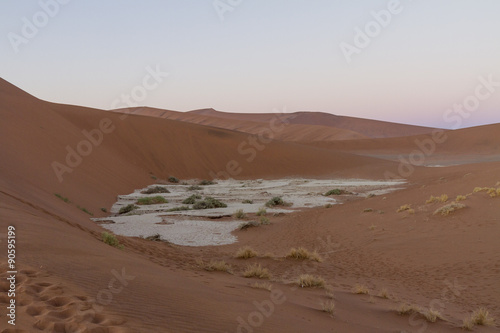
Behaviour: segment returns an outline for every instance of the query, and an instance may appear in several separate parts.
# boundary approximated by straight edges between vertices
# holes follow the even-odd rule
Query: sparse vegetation
[[[443,216],[446,216],[455,211],[461,209],[465,208],[466,206],[463,204],[455,202],[453,202],[438,209],[432,214],[435,215],[439,214]]]
[[[246,215],[242,209],[238,209],[233,215],[233,217],[237,218],[238,219],[243,219],[247,216]]]
[[[442,320],[443,318],[440,312],[436,310],[431,309],[427,309],[429,310],[419,312],[426,318],[426,320],[433,323],[437,321],[437,319],[441,319]]]
[[[231,266],[224,261],[223,260],[217,261],[219,260],[211,260],[211,261],[207,263],[203,262],[200,258],[197,262],[198,266],[202,268],[207,271],[215,271],[231,273]]]
[[[353,293],[358,294],[370,294],[369,289],[365,286],[360,284],[356,284],[353,289]]]
[[[472,329],[475,325],[492,326],[494,323],[494,318],[491,317],[488,310],[484,308],[480,308],[476,310],[475,310],[471,315],[463,320],[463,323],[462,328],[466,329],[467,330],[472,330]]]
[[[164,193],[170,193],[170,192],[167,188],[160,186],[156,186],[149,188],[141,192],[143,194],[147,194]]]
[[[184,204],[195,204],[196,201],[202,198],[201,195],[197,194],[194,194],[190,196],[181,202]]]
[[[307,249],[300,247],[298,248],[292,248],[286,256],[286,258],[290,258],[295,259],[304,260],[308,259],[309,260],[320,262],[322,261],[322,259],[319,254],[315,251],[311,253]]]
[[[467,197],[463,195],[459,195],[457,196],[455,201],[458,201],[456,202],[466,200]]]
[[[373,209],[371,208],[365,208],[363,211],[363,213],[373,212]]]
[[[125,206],[120,208],[119,213],[119,214],[123,214],[128,213],[132,211],[137,208],[139,208],[135,205],[133,204],[129,204]]]
[[[308,274],[304,274],[299,277],[297,282],[299,286],[304,287],[308,287],[325,288],[325,282],[323,278],[315,276]]]
[[[175,177],[172,176],[171,175],[168,179],[169,182],[174,183],[179,183],[179,179]]]
[[[268,225],[270,224],[270,220],[266,217],[265,216],[261,216],[260,219],[260,223],[263,225]]]
[[[55,193],[55,196],[67,203],[69,202],[69,199],[68,198],[61,195],[62,194]]]
[[[239,225],[239,230],[244,230],[253,227],[257,227],[261,224],[259,222],[253,221],[248,221],[250,222],[245,222]]]
[[[216,182],[208,180],[203,180],[199,182],[199,185],[204,186],[208,185],[212,185],[216,184]]]
[[[400,315],[410,315],[414,313],[420,313],[421,311],[420,307],[416,306],[417,305],[402,303],[396,310],[396,312]]]
[[[258,216],[265,216],[267,213],[266,209],[263,207],[259,208],[259,209],[256,214]]]
[[[324,206],[326,208],[331,208],[333,205],[329,203]]]
[[[321,307],[322,305],[322,311],[327,313],[333,316],[334,315],[335,305],[333,301],[325,301],[327,302],[322,302]]]
[[[253,204],[253,200],[246,199],[241,202],[244,204]]]
[[[369,226],[369,229],[373,231],[374,230],[376,229],[376,226],[373,224]]]
[[[243,274],[244,277],[248,278],[255,277],[261,279],[269,279],[271,276],[267,268],[263,268],[260,264],[254,264],[252,265],[248,265],[246,269]]]
[[[139,198],[136,203],[136,204],[141,205],[148,205],[159,204],[168,203],[168,202],[164,197],[160,196],[156,196],[152,197],[149,197]]]
[[[437,202],[441,202],[443,203],[447,201],[448,199],[448,195],[444,194],[440,195],[442,196],[436,197],[432,196],[427,200],[426,201],[427,204],[435,203]]]
[[[248,246],[246,246],[237,250],[235,257],[239,259],[248,259],[254,257],[255,257],[259,254],[258,253]]]
[[[119,249],[123,249],[123,245],[119,243],[119,242],[115,235],[112,234],[107,232],[103,232],[101,236],[103,242],[111,246],[115,247]]]
[[[197,185],[192,185],[188,187],[187,190],[190,191],[200,190],[203,188]]]
[[[342,189],[340,189],[336,188],[338,189],[333,189],[328,191],[323,195],[325,196],[336,195],[351,194],[353,193]]]
[[[400,212],[407,211],[413,208],[410,207],[412,206],[408,204],[407,204],[400,206],[401,207],[397,210],[398,214]]]
[[[93,216],[94,214],[89,211],[85,208],[83,207],[77,206],[77,208],[90,215]]]
[[[389,295],[387,289],[385,288],[383,288],[378,295],[381,298],[385,299],[389,299]]]
[[[166,212],[169,212],[184,211],[192,209],[188,206],[177,206],[179,207],[174,207],[166,210]]]
[[[252,283],[251,287],[257,289],[264,289],[270,291],[272,290],[272,285],[269,283],[264,283],[266,282],[261,283],[257,283],[257,282],[253,284]]]
[[[277,197],[273,197],[273,198],[266,202],[265,206],[267,207],[284,206],[291,206],[292,204],[288,202],[285,202],[281,197],[275,196]]]
[[[228,206],[224,203],[212,197],[204,197],[206,198],[202,201],[198,201],[193,205],[193,209],[203,209],[220,208],[224,208]]]
[[[99,209],[101,210],[101,211],[105,213],[107,212],[107,209],[103,207]]]
[[[155,241],[162,241],[161,235],[158,233],[153,235],[152,235],[145,238],[146,240]]]

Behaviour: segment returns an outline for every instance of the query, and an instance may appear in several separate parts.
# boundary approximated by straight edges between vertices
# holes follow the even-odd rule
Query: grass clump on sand
[[[215,271],[231,273],[231,266],[224,261],[222,259],[221,261],[213,260],[207,263],[203,262],[200,258],[197,262],[198,266],[202,268],[207,271]]]
[[[334,315],[335,305],[336,304],[332,301],[321,302],[322,310],[322,311],[327,313],[331,315],[332,316]]]
[[[263,207],[259,208],[259,209],[256,214],[258,216],[265,216],[267,213],[266,209]]]
[[[370,294],[369,290],[366,286],[358,284],[356,284],[353,289],[353,293],[358,294]]]
[[[271,276],[267,268],[263,268],[260,264],[254,264],[252,265],[248,265],[246,269],[243,274],[244,277],[247,278],[255,277],[261,279],[269,279]]]
[[[137,208],[139,208],[135,205],[133,204],[129,204],[125,206],[124,206],[119,209],[119,214],[123,214],[128,213]]]
[[[195,204],[196,201],[200,199],[201,199],[201,195],[197,194],[194,194],[190,196],[181,202],[184,204]]]
[[[378,297],[385,299],[389,299],[389,294],[387,289],[385,288],[383,288],[378,295]]]
[[[257,289],[262,289],[270,291],[272,290],[272,285],[269,283],[262,282],[264,283],[259,283],[255,282],[257,283],[252,284],[251,287]]]
[[[490,326],[494,325],[494,318],[491,317],[488,310],[484,308],[480,308],[476,310],[475,310],[470,316],[463,320],[463,323],[462,328],[466,329],[467,330],[472,330],[472,328],[476,325]]]
[[[430,309],[426,310],[422,310],[420,313],[424,316],[426,320],[432,323],[436,322],[438,318],[439,319],[443,320],[443,317],[439,311],[433,309]]]
[[[238,219],[244,219],[246,217],[246,213],[244,213],[243,209],[239,209],[233,214],[233,218],[234,217]]]
[[[466,207],[466,205],[460,203],[454,202],[453,202],[438,209],[432,214],[435,215],[439,214],[443,216],[446,216],[453,212],[457,210],[462,209]]]
[[[322,262],[322,259],[319,254],[315,251],[311,253],[307,249],[300,247],[298,248],[292,248],[286,256],[286,258],[290,258],[294,259],[305,260],[307,259],[313,261]]]
[[[55,196],[67,203],[69,202],[69,199],[68,198],[61,195],[62,194],[55,193]]]
[[[302,274],[304,275],[300,275],[297,281],[297,284],[302,287],[310,287],[321,288],[325,288],[325,281],[323,278],[315,276],[308,274]]]
[[[440,195],[442,196],[436,197],[432,196],[427,200],[426,201],[427,204],[436,203],[436,202],[440,202],[444,203],[444,202],[448,201],[448,195],[444,194]]]
[[[112,234],[107,232],[103,232],[101,236],[103,242],[111,246],[115,247],[119,249],[123,249],[123,245],[119,243],[119,242],[115,235]]]
[[[235,255],[236,258],[241,259],[248,259],[254,257],[255,257],[259,254],[258,253],[248,246],[245,246],[245,247],[238,249],[238,250]]]
[[[333,189],[328,191],[323,195],[325,196],[336,195],[351,194],[353,193],[342,189]]]
[[[270,224],[270,220],[266,217],[265,216],[261,216],[260,219],[260,223],[263,225],[268,225]]]
[[[421,311],[420,307],[416,306],[417,305],[402,303],[396,310],[396,312],[400,315],[410,315],[416,313],[420,313]]]
[[[200,181],[198,185],[204,186],[208,185],[212,185],[217,184],[216,182],[207,180],[203,180],[201,181]]]
[[[282,206],[291,206],[292,204],[283,200],[282,197],[276,196],[277,197],[273,197],[273,198],[266,202],[265,206],[269,207]]]
[[[193,209],[203,209],[220,208],[224,208],[228,206],[224,203],[212,197],[205,197],[205,199],[201,201],[197,201],[193,206]]]
[[[143,194],[148,194],[165,193],[170,193],[170,192],[167,188],[160,186],[156,186],[149,188],[141,192]]]
[[[244,204],[253,204],[253,200],[246,199],[241,202]]]
[[[168,203],[168,202],[164,197],[160,196],[156,196],[152,197],[149,197],[139,198],[136,203],[136,204],[141,205],[148,205],[159,204]]]
[[[77,208],[90,215],[93,216],[94,214],[89,211],[85,208],[83,207],[77,206]]]
[[[192,185],[188,187],[187,190],[190,191],[200,190],[203,188],[197,185]]]
[[[169,182],[174,183],[179,183],[179,179],[175,177],[172,176],[171,175],[168,179]]]
[[[184,211],[192,209],[188,206],[177,206],[179,207],[174,207],[166,210],[166,212],[169,212]]]
[[[260,223],[256,221],[248,221],[250,222],[245,222],[239,225],[238,229],[240,230],[244,230],[252,227],[256,227],[260,226]]]
[[[455,201],[459,202],[457,201],[460,201],[466,200],[467,197],[463,195],[458,195],[455,200]]]
[[[407,204],[401,206],[400,207],[397,211],[398,213],[401,212],[407,211],[409,214],[413,214],[415,213],[414,209],[411,208],[411,205]]]

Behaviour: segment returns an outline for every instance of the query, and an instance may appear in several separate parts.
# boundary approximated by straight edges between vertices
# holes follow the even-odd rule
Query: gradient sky
[[[392,1],[312,0],[82,0],[62,1],[53,17],[42,14],[42,3],[58,4],[57,0],[5,0],[0,3],[0,76],[41,99],[55,102],[110,109],[113,101],[143,82],[147,67],[158,67],[170,74],[158,87],[149,91],[142,105],[181,111],[210,107],[228,112],[321,111],[341,115],[448,128],[464,127],[500,122],[500,86],[494,88],[487,98],[483,97],[466,116],[446,110],[465,101],[473,103],[479,76],[500,82],[500,0],[401,0],[389,23],[373,33],[369,45],[363,48],[347,62],[340,46],[342,42],[353,45],[357,27],[364,31],[366,25],[377,28],[371,12],[387,11]],[[23,25],[39,20],[38,32],[19,45],[17,54],[10,40],[15,35],[23,37]],[[214,6],[217,2],[232,7],[220,17]]]

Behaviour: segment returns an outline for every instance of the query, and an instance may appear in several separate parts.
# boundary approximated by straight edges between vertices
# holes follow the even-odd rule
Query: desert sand
[[[272,140],[261,131],[270,128],[273,115],[233,115],[206,109],[168,118],[158,113],[127,115],[125,110],[102,110],[45,102],[0,79],[0,161],[0,238],[4,250],[8,225],[16,227],[16,329],[4,321],[9,289],[6,254],[1,256],[1,332],[457,332],[473,311],[482,308],[489,310],[489,317],[498,319],[489,326],[475,325],[475,332],[496,332],[500,315],[500,247],[499,243],[500,177],[499,124],[445,132],[446,138],[433,139],[435,129],[415,127],[307,112],[286,116],[289,122],[273,123],[283,131],[274,131]],[[110,231],[93,219],[105,219],[117,213],[113,208],[119,198],[153,185],[178,186],[193,180],[231,178],[238,181],[275,180],[298,178],[318,180],[357,179],[384,181],[388,178],[406,182],[395,191],[383,194],[333,197],[339,204],[321,205],[266,215],[270,223],[229,233],[235,240],[225,245],[187,246],[137,237],[115,236],[122,246],[114,247],[103,242],[101,233]],[[425,140],[434,140],[434,148],[416,165],[402,166],[401,157],[409,159]],[[291,248],[302,247],[322,259],[318,260],[287,258]],[[257,264],[268,270],[269,278],[244,277],[247,266]],[[304,273],[323,278],[324,286],[309,288],[297,280]],[[466,207],[444,215],[435,211],[456,201]],[[248,259],[235,258],[238,249],[249,246],[258,254]],[[214,271],[209,264],[224,260],[228,271]],[[179,178],[179,185],[168,182],[169,177]],[[439,312],[439,318],[433,318],[431,310]],[[296,126],[298,135],[286,127]],[[405,304],[409,313],[400,315]],[[432,196],[441,198],[427,203]]]

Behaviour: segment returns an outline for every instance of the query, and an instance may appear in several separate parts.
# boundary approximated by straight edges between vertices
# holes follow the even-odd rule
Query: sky
[[[140,105],[180,111],[209,108],[230,112],[266,113],[271,112],[319,111],[340,115],[444,128],[460,128],[500,122],[500,1],[496,0],[244,0],[40,0],[3,0],[0,4],[0,77],[39,98],[49,101],[104,109]]]

